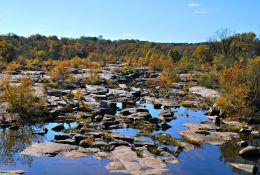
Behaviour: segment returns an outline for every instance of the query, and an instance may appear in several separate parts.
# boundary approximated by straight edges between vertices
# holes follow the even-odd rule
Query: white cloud
[[[191,7],[199,7],[199,4],[197,3],[189,3],[188,6]]]
[[[192,8],[194,14],[207,14],[208,12],[205,8],[201,7],[201,5],[197,3],[189,3],[188,6]]]

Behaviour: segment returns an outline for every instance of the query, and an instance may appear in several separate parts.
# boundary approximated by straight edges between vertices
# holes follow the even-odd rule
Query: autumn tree
[[[206,45],[201,45],[197,46],[193,54],[194,57],[202,63],[211,63],[212,60],[210,56],[210,48]]]
[[[61,61],[52,69],[51,69],[49,73],[52,78],[56,81],[63,81],[69,78],[70,78],[71,74],[70,75],[71,70],[70,69],[71,67],[69,61]]]
[[[181,59],[181,55],[177,50],[173,50],[171,49],[168,53],[168,57],[172,59],[175,64],[177,61],[179,61],[180,57]]]

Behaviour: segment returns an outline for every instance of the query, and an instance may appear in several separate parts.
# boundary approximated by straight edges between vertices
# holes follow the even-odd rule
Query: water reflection
[[[16,164],[30,165],[32,163],[32,159],[31,157],[23,156],[19,154],[22,151],[33,142],[38,142],[42,141],[42,137],[41,137],[37,135],[33,135],[33,127],[24,125],[25,126],[20,126],[20,128],[17,132],[16,130],[2,129],[0,131],[0,163],[1,165],[5,165],[16,166]]]
[[[24,165],[31,166],[33,159],[32,157],[28,156],[24,156],[19,153],[22,151],[33,143],[38,142],[49,141],[54,139],[55,134],[59,134],[63,132],[55,132],[51,130],[54,126],[61,124],[59,123],[49,123],[45,124],[41,123],[40,124],[28,125],[23,125],[19,126],[19,130],[1,129],[0,130],[0,166],[12,166],[14,167]],[[75,128],[77,125],[76,121],[72,123],[65,123],[63,124],[66,130],[67,129]],[[43,131],[43,128],[47,128],[48,130],[47,134],[43,135],[32,134],[41,131]]]

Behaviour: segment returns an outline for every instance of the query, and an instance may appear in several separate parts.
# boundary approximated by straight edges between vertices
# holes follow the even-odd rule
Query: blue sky
[[[92,36],[96,36],[103,35],[104,38],[113,40],[120,39],[136,39],[160,42],[196,42],[205,41],[215,33],[217,29],[228,28],[235,32],[243,32],[252,31],[260,35],[260,0],[0,0],[0,33],[5,34],[10,32],[26,36],[37,33],[47,35],[53,35],[69,37]]]

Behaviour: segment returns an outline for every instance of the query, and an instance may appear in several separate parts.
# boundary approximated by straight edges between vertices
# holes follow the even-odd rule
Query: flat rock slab
[[[160,104],[161,106],[170,107],[178,107],[181,105],[176,102],[177,101],[172,101],[165,99],[160,98],[160,99],[153,97],[145,96],[144,99],[148,102],[154,104]]]
[[[182,131],[181,130],[180,135],[184,137],[185,139],[191,143],[198,144],[208,144],[219,145],[223,144],[228,141],[238,138],[239,138],[239,134],[231,132],[219,132],[215,131],[218,129],[213,123],[207,124],[194,124],[188,123],[184,125],[188,128],[188,130]]]
[[[115,150],[111,152],[108,158],[112,160],[106,167],[109,171],[113,172],[128,173],[136,175],[144,175],[161,174],[167,171],[167,168],[165,163],[160,159],[151,154],[149,154],[142,158],[138,157],[136,153],[129,147],[124,146],[120,146],[115,149]]]
[[[50,157],[55,156],[62,152],[68,152],[73,150],[77,150],[78,148],[78,146],[73,145],[63,144],[51,142],[46,142],[42,143],[34,143],[23,151],[22,150],[21,154],[31,156],[48,156]]]
[[[219,92],[215,90],[200,86],[196,86],[189,88],[189,92],[195,94],[201,95],[202,97],[214,99],[218,97],[219,96]]]
[[[73,150],[69,152],[62,152],[57,155],[58,156],[68,158],[72,158],[72,159],[84,157],[88,156],[90,154],[80,152],[76,150]]]

